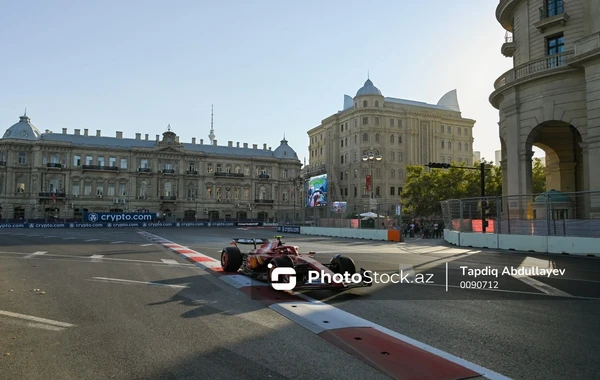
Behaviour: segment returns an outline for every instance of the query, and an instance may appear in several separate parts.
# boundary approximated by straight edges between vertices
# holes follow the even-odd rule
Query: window
[[[399,170],[398,173],[399,178],[402,179],[404,178],[404,174],[402,170]],[[399,191],[401,191],[400,189]]]
[[[395,194],[395,187],[390,187],[390,196],[394,196]]]
[[[16,192],[19,193],[24,193],[25,191],[25,183],[18,183],[17,186]]]
[[[112,167],[116,167],[116,158],[114,157],[109,157],[109,166]]]
[[[166,197],[171,197],[172,195],[172,191],[173,191],[171,182],[166,182],[164,185],[164,194],[162,194]]]
[[[188,171],[193,172],[195,171],[195,163],[193,162],[189,162],[188,165]]]
[[[227,165],[225,171],[228,175],[229,174],[231,173],[231,166],[229,165]]]
[[[464,135],[467,136],[468,136],[469,132],[468,134],[468,129],[466,128],[464,128]]]
[[[447,143],[448,149],[451,149],[451,141],[448,141]]]
[[[217,199],[221,199],[221,189],[220,187],[216,187],[215,191],[216,189],[215,194]]]
[[[115,194],[115,185],[114,183],[110,183],[108,184],[108,188],[107,195],[110,196],[114,196]]]
[[[238,200],[240,197],[240,189],[238,188],[236,188],[234,192],[234,199]]]
[[[73,156],[73,164],[76,168],[77,167],[81,166],[81,157],[80,155],[77,155]]]
[[[375,101],[375,107],[379,107],[379,102],[377,101]]]
[[[390,172],[390,178],[393,179],[395,178],[395,169],[391,169]]]
[[[398,161],[401,162],[402,162],[403,158],[402,156],[402,152],[398,152]]]
[[[467,150],[468,150],[468,145],[466,142],[464,145],[464,149]]]
[[[128,165],[126,164],[128,164],[127,159],[123,158],[120,161],[120,169],[127,169]]]
[[[390,119],[389,121],[389,125],[390,127],[394,127],[395,125],[395,119]]]
[[[363,136],[363,140],[364,142],[368,142],[369,140],[368,134],[366,133],[364,133]]]
[[[447,126],[447,130],[450,135],[452,132],[452,127],[451,126]]]
[[[458,135],[462,135],[462,129],[461,128],[457,128],[458,134]]]
[[[207,167],[207,171],[208,173],[212,173],[213,171],[213,167],[212,165],[208,165]]]
[[[375,136],[375,141],[378,142],[379,142],[380,138],[379,134],[377,132]]]
[[[363,101],[363,107],[367,107],[368,105],[367,101],[365,101],[367,100]]]
[[[341,139],[341,147],[344,147],[344,141],[345,140]]]
[[[86,156],[86,165],[93,165],[93,157],[91,156]]]
[[[126,185],[125,183],[121,183],[120,185],[119,183],[119,196],[126,196]]]
[[[92,194],[92,187],[91,183],[87,182],[84,186],[84,195],[88,196]]]
[[[462,144],[460,141],[458,144],[458,150],[462,150]]]
[[[398,144],[402,144],[402,135],[399,135],[398,138]]]
[[[348,146],[348,139],[346,136],[345,141],[345,145]]]
[[[547,17],[551,17],[564,13],[564,5],[563,0],[547,0],[545,1],[546,9],[545,16]]]
[[[440,130],[441,128],[441,133],[444,133],[444,125],[441,125]]]
[[[288,178],[288,171],[289,170],[285,169],[283,171],[283,178]]]
[[[99,156],[98,159],[98,166],[105,166],[105,160],[103,156]]]
[[[363,125],[367,125],[368,123],[368,117],[363,117],[362,122]]]
[[[390,137],[390,143],[392,143],[392,145],[395,141],[395,137],[396,136],[392,135]]]
[[[343,164],[344,164],[344,157],[342,154],[340,157],[340,163]]]
[[[72,187],[72,194],[75,196],[79,196],[80,192],[79,184],[74,184]]]
[[[249,189],[245,188],[243,194],[244,200],[248,200],[249,198]]]
[[[246,176],[250,175],[250,168],[246,166],[244,169],[244,173]]]
[[[546,39],[547,47],[547,55],[550,56],[559,54],[564,52],[564,38],[563,34],[558,36],[550,37]],[[560,66],[564,64],[564,57],[555,57],[549,60],[548,65],[550,68]]]
[[[395,161],[395,154],[394,152],[390,152],[390,161],[393,161],[391,162]]]
[[[235,169],[235,173],[238,174],[242,174],[242,170],[240,166],[238,164]]]
[[[146,198],[148,194],[147,193],[148,185],[146,181],[142,181],[140,185],[140,190],[139,194],[140,198]]]
[[[441,148],[443,149],[445,146],[445,142],[443,139],[441,142]]]
[[[50,163],[55,164],[61,163],[59,161],[59,155],[57,154],[52,154],[50,158]]]
[[[27,157],[25,152],[19,152],[18,155],[18,164],[26,164],[26,157]]]
[[[149,167],[148,164],[148,159],[141,159],[140,167],[146,169]]]
[[[380,120],[379,117],[375,117],[374,121],[375,119],[375,125],[379,125]]]
[[[212,187],[206,187],[206,197],[207,199],[211,199],[213,195],[212,191]]]
[[[96,188],[96,195],[100,197],[103,196],[103,192],[104,188],[103,184],[98,184]]]
[[[358,137],[355,133],[355,138],[354,141],[356,145],[358,142]]]

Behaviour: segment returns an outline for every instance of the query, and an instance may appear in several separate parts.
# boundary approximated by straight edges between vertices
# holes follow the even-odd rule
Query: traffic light
[[[444,168],[446,169],[451,167],[451,164],[447,163],[434,163],[430,162],[427,166],[431,168]]]

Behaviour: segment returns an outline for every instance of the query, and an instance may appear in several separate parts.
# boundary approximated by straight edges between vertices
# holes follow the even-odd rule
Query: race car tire
[[[356,267],[352,259],[347,257],[341,256],[337,256],[339,257],[335,257],[331,260],[331,264],[333,264],[333,268],[336,273],[340,273],[342,274],[347,273],[350,275],[356,274]]]
[[[279,267],[293,267],[293,262],[288,257],[284,256],[282,257],[278,257],[271,260],[270,264],[273,264],[269,271],[268,275],[268,279],[269,283],[274,283],[271,279],[271,271],[276,268]],[[280,281],[275,282],[278,283],[288,283],[290,279],[286,276],[282,276]]]
[[[221,257],[221,265],[223,270],[227,272],[237,272],[240,268],[242,264],[243,256],[239,248],[235,247],[227,247],[222,250]]]

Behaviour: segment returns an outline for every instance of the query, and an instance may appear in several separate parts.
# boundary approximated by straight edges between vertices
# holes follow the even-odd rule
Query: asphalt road
[[[0,378],[9,380],[62,379],[227,379],[382,379],[387,377],[278,314],[262,306],[193,265],[142,238],[132,229],[110,231],[109,230],[0,231]]]
[[[398,273],[400,268],[412,268],[432,284],[377,284],[371,288],[355,289],[340,294],[325,291],[304,293],[310,296],[422,342],[515,379],[583,379],[600,378],[600,367],[596,356],[600,349],[600,263],[598,259],[453,247],[440,240],[410,240],[404,243],[378,242],[287,234],[283,242],[300,246],[302,251],[315,251],[317,258],[325,262],[338,252],[353,258],[357,266],[382,273]],[[153,229],[148,231],[218,259],[221,249],[234,237],[272,237],[278,233],[268,229],[232,229],[213,229],[201,234],[183,229]],[[564,270],[564,274],[549,277],[501,275],[504,268],[532,267]],[[470,276],[461,269],[498,269],[499,276]],[[474,281],[487,281],[485,289],[461,289]],[[446,262],[448,266],[448,287],[446,287]]]
[[[172,253],[139,236],[134,229],[110,230],[60,230],[0,230],[0,373],[8,379],[174,379],[197,378],[226,379],[385,379],[380,373]],[[600,260],[596,259],[465,249],[448,246],[440,241],[414,240],[403,243],[376,242],[289,235],[283,241],[300,246],[302,251],[317,251],[317,258],[327,262],[337,252],[353,258],[358,266],[381,273],[398,273],[400,267],[420,274],[432,284],[378,284],[366,289],[356,289],[342,293],[306,292],[309,296],[514,379],[583,379],[600,378],[597,354],[600,350]],[[151,228],[147,231],[216,258],[232,237],[271,237],[277,233],[268,229],[234,229]],[[566,270],[563,275],[549,278],[534,276],[519,278],[508,275],[476,277],[464,275],[461,266],[474,269],[533,266]],[[486,290],[461,289],[472,281],[488,281]]]

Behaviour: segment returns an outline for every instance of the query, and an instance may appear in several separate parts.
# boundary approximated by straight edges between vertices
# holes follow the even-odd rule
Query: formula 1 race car
[[[313,258],[316,252],[300,253],[298,246],[287,245],[281,241],[282,236],[275,236],[276,240],[249,238],[235,238],[228,247],[224,248],[221,253],[221,266],[225,272],[238,272],[258,280],[272,283],[290,283],[290,275],[273,275],[274,269],[283,267],[295,269],[295,290],[322,289],[343,290],[360,287],[367,287],[372,285],[372,281],[365,281],[365,269],[361,268],[359,274],[352,259],[338,254],[333,257],[329,263],[322,263]],[[251,244],[255,247],[244,254],[239,248],[238,244]]]

